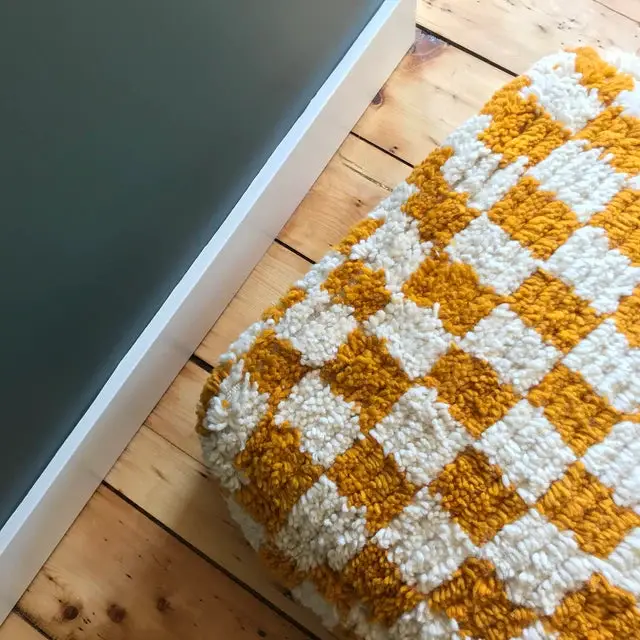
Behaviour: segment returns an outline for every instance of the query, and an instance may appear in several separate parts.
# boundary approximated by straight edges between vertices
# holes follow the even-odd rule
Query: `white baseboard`
[[[315,181],[317,177],[414,40],[415,0],[386,0],[273,153],[229,215],[117,367],[96,398],[0,532],[0,623],[5,618],[122,451]]]

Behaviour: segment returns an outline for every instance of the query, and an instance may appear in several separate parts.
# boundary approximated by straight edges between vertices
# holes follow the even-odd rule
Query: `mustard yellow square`
[[[303,494],[316,482],[323,472],[323,466],[314,464],[310,455],[300,450],[300,433],[286,424],[276,425],[268,414],[248,440],[245,447],[236,458],[235,463],[248,479],[249,483],[244,485],[235,494],[235,499],[256,521],[262,524],[271,532],[277,531],[285,522],[290,511]]]
[[[392,455],[385,455],[381,445],[373,437],[368,436],[356,442],[352,448],[337,457],[333,465],[327,472],[327,477],[335,482],[341,495],[346,497],[350,505],[357,507],[365,506],[367,527],[371,534],[384,527],[409,504],[419,488],[410,482],[398,467]]]
[[[630,116],[622,115],[624,108],[617,106],[610,106],[586,125],[576,138],[590,141],[589,148],[602,149],[602,156],[607,156],[609,164],[619,171],[633,174],[637,173],[640,166],[640,119]]]
[[[429,607],[434,611],[456,620],[464,637],[475,638],[489,638],[493,640],[506,640],[522,636],[521,632],[535,621],[538,616],[530,609],[516,605],[509,600],[503,583],[498,577],[494,566],[490,561],[471,557],[467,559],[453,574],[451,578],[429,594]]]
[[[494,222],[499,225],[513,238],[529,249],[536,258],[546,259],[569,238],[572,232],[579,228],[580,224],[575,214],[569,206],[556,198],[555,194],[540,189],[540,183],[533,176],[525,176],[495,205],[488,211],[488,217]]]
[[[626,73],[619,72],[616,67],[602,60],[596,51],[588,47],[577,47],[574,51],[576,55],[575,68],[580,77],[579,82],[588,89],[597,91],[599,99],[607,106],[618,96],[621,91],[630,91],[634,89],[634,80],[632,76]]]
[[[549,620],[551,627],[559,633],[562,640],[605,639],[609,640],[640,638],[640,611],[637,607],[633,595],[622,589],[612,586],[602,575],[595,573],[585,585],[575,592],[567,595]]]
[[[354,591],[353,587],[345,579],[343,573],[332,569],[327,564],[324,564],[311,568],[306,574],[306,578],[312,582],[320,594],[328,601],[334,604],[342,616],[347,616],[353,607]]]
[[[377,311],[384,308],[389,302],[391,298],[390,292],[385,288],[386,278],[384,270],[380,269],[375,271],[365,265],[359,260],[348,261],[335,269],[328,275],[321,287],[328,291],[334,304],[343,304],[353,308],[356,319],[363,321]]]
[[[496,93],[492,99],[483,109],[481,113],[491,115],[492,119],[491,124],[477,137],[493,152],[502,154],[501,166],[506,166],[522,156],[527,157],[531,164],[536,163],[548,156],[550,152],[563,144],[571,136],[570,132],[550,116],[532,95],[525,98],[520,95],[520,90],[532,82],[526,77],[519,77],[512,81]],[[516,130],[520,135],[513,135]]]
[[[348,257],[351,252],[352,247],[361,241],[370,237],[379,228],[383,225],[384,220],[379,218],[365,218],[351,228],[347,235],[342,239],[340,243],[335,246],[335,250]]]
[[[547,492],[537,503],[537,509],[560,529],[572,531],[579,545],[585,552],[605,559],[622,540],[631,528],[640,526],[640,516],[628,508],[619,506],[612,498],[613,490],[605,486],[594,476],[587,471],[581,461],[577,461],[569,467],[562,478],[553,483]]]
[[[512,486],[507,486],[503,480],[503,470],[497,465],[492,465],[484,453],[470,447],[460,453],[454,461],[445,466],[441,473],[429,486],[431,493],[437,495],[442,505],[456,522],[464,529],[475,544],[480,545],[490,541],[501,528],[527,512],[527,505]]]
[[[304,290],[297,287],[291,287],[283,297],[275,304],[265,310],[260,318],[264,321],[271,319],[278,323],[289,308],[305,299],[306,293]]]
[[[266,566],[277,574],[283,586],[288,589],[292,589],[302,583],[306,577],[304,573],[299,571],[294,560],[285,553],[279,549],[272,543],[265,543],[260,546],[259,551],[259,556]]]
[[[625,335],[631,347],[640,348],[640,287],[637,287],[630,296],[621,299],[617,310],[614,316],[617,329]]]
[[[450,262],[445,254],[438,256],[428,257],[412,275],[403,287],[404,293],[419,306],[430,307],[439,304],[439,317],[445,329],[454,335],[461,336],[474,327],[477,322],[488,314],[503,301],[503,298],[490,288],[481,284],[473,268],[467,264]]]
[[[331,387],[334,394],[343,396],[345,400],[357,402],[360,406],[360,428],[366,433],[381,419],[388,413],[393,405],[411,385],[410,380],[398,363],[388,352],[383,341],[374,336],[367,335],[361,329],[357,329],[347,336],[346,342],[340,346],[336,358],[325,365],[321,370],[321,376]]]
[[[402,614],[412,610],[427,597],[403,582],[399,568],[387,559],[386,552],[373,544],[367,544],[361,552],[347,564],[343,572],[343,581],[350,585],[354,594],[371,612],[373,620],[387,627],[392,626]]]
[[[509,305],[525,323],[534,328],[545,340],[567,353],[590,332],[598,326],[602,320],[588,302],[573,292],[572,288],[544,270],[538,270],[524,282],[509,300]]]
[[[472,436],[477,438],[490,426],[502,418],[511,407],[517,402],[518,398],[511,386],[500,382],[494,369],[486,362],[467,353],[456,346],[452,346],[447,353],[438,360],[424,381],[429,386],[436,387],[439,400],[448,404],[450,415],[463,424]]]
[[[529,391],[528,400],[536,406],[543,407],[545,416],[556,428],[562,438],[578,456],[583,455],[589,447],[602,441],[620,419],[619,414],[598,394],[590,386],[578,373],[559,363],[536,387]]]
[[[260,392],[270,394],[270,402],[274,407],[281,400],[288,395],[295,384],[311,369],[300,362],[301,354],[287,340],[278,338],[274,330],[270,329],[263,332],[256,340],[244,357],[244,369],[249,372],[252,382],[256,383]]]
[[[591,225],[605,229],[609,243],[610,248],[617,249],[631,260],[634,265],[640,265],[640,191],[633,189],[623,189],[612,198],[604,211],[595,214],[589,221]]]
[[[419,221],[421,240],[433,243],[436,248],[442,248],[447,245],[453,236],[467,226],[480,212],[467,206],[468,194],[455,191],[447,182],[442,173],[443,164],[452,156],[453,151],[450,147],[434,150],[422,164],[416,167],[407,181],[418,187],[419,191],[410,197],[404,207],[405,212]]]

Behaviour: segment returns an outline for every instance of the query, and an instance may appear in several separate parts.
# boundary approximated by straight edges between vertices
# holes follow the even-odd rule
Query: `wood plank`
[[[228,638],[252,640],[256,637],[301,640],[307,636],[205,560],[193,552],[106,488],[100,488],[90,501],[20,601],[19,608],[45,632],[56,638],[67,640],[152,638],[156,640]]]
[[[0,640],[46,640],[45,637],[15,613],[11,613],[0,627]]]
[[[417,0],[417,24],[460,45],[515,73],[523,73],[537,59],[562,47],[586,44],[602,48],[616,47],[631,52],[637,52],[640,42],[640,31],[636,22],[604,4],[590,0],[574,0],[563,2],[556,0],[439,0]]]
[[[364,217],[397,183],[406,178],[411,170],[405,164],[350,134],[299,206],[279,236],[281,240],[315,261],[319,260],[329,249],[343,237],[350,227]]]
[[[277,243],[273,243],[265,255],[255,268],[196,351],[196,355],[214,366],[220,354],[224,352],[230,343],[250,324],[258,319],[263,311],[285,293],[289,286],[306,272],[310,266],[308,262]]]
[[[640,3],[636,0],[594,0],[594,1],[638,22],[640,22]]]
[[[107,482],[207,556],[319,637],[328,640],[333,637],[313,614],[291,600],[287,590],[276,582],[261,565],[256,553],[245,540],[242,533],[230,517],[218,485],[207,473],[204,466],[175,447],[145,425],[132,441],[107,477]],[[175,413],[180,413],[183,408],[174,403]]]
[[[416,30],[416,39],[414,47],[405,57],[354,128],[356,133],[400,158],[412,164],[420,163],[454,129],[477,112],[498,88],[511,79],[510,75],[493,67],[487,63],[420,30]]]
[[[208,375],[206,371],[193,362],[188,362],[165,393],[145,422],[148,427],[180,449],[197,460],[201,460],[201,452],[199,439],[195,431],[196,416],[195,412],[200,393]]]

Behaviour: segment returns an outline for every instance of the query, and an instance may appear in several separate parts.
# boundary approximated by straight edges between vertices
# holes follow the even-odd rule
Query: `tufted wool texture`
[[[299,599],[321,615],[328,626],[341,624],[361,638],[405,640],[446,638],[608,640],[640,637],[640,61],[621,54],[600,57],[588,48],[551,55],[498,91],[480,113],[460,127],[272,308],[233,343],[211,375],[202,394],[199,425],[206,461],[228,494],[231,511],[251,543]]]

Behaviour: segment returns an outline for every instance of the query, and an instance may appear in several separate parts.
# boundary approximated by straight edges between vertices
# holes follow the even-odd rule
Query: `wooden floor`
[[[121,640],[213,640],[337,638],[323,629],[315,617],[294,604],[286,590],[270,579],[227,515],[216,488],[199,460],[199,446],[193,430],[195,402],[208,370],[228,343],[252,321],[377,202],[455,127],[476,112],[499,86],[539,57],[565,45],[584,43],[636,51],[640,45],[640,0],[419,0],[415,45],[368,109],[274,243],[167,392],[1,628],[0,640],[86,639]]]

